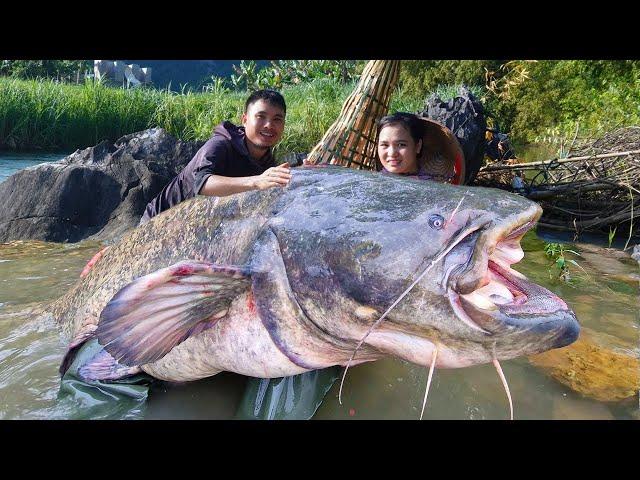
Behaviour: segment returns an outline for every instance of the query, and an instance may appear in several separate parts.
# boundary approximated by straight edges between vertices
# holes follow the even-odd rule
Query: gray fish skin
[[[134,366],[162,380],[184,381],[207,377],[224,370],[262,378],[286,376],[333,365],[346,365],[354,349],[369,328],[426,269],[427,273],[370,334],[352,364],[393,355],[420,365],[430,366],[433,349],[438,347],[437,367],[456,368],[537,353],[567,345],[578,339],[579,326],[574,314],[560,298],[514,274],[508,266],[518,260],[518,239],[540,218],[540,206],[522,197],[493,189],[446,185],[336,167],[303,167],[294,169],[288,188],[249,192],[222,198],[198,197],[182,203],[130,232],[118,243],[112,246],[72,290],[49,307],[49,313],[59,322],[74,347],[95,335],[103,311],[116,294],[139,278],[184,261],[206,262],[219,266],[239,266],[250,275],[250,288],[229,299],[229,306],[218,319],[202,318],[207,327],[183,340],[160,359]],[[498,304],[488,303],[484,290],[498,284],[508,285],[513,293],[511,303],[498,295]],[[498,294],[508,297],[507,288],[498,286]]]

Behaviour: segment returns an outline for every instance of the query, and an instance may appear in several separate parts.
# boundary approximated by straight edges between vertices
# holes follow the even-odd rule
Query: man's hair
[[[281,107],[286,116],[286,106],[284,98],[280,93],[274,90],[268,89],[256,90],[258,91],[253,92],[245,102],[244,113],[248,111],[249,106],[258,101],[263,100],[269,103],[274,106]]]

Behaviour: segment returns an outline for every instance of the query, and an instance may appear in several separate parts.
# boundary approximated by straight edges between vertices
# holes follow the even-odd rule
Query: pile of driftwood
[[[549,228],[575,231],[577,235],[585,231],[597,231],[610,232],[616,229],[618,235],[633,236],[640,234],[638,218],[640,214],[640,126],[632,126],[616,130],[595,141],[588,141],[573,150],[571,156],[544,161],[520,163],[516,158],[492,163],[481,168],[475,183],[479,185],[499,188],[516,192],[538,202],[545,210],[539,224]],[[518,175],[522,181],[514,178]]]

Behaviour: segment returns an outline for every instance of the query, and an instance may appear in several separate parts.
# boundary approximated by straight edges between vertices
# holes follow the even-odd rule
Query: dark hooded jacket
[[[260,160],[256,160],[251,157],[245,143],[245,129],[226,121],[216,127],[213,135],[198,151],[193,158],[185,167],[147,206],[140,223],[144,223],[154,216],[185,200],[193,197],[199,193],[207,179],[212,174],[229,177],[241,177],[259,175],[269,168],[276,165],[270,149]]]

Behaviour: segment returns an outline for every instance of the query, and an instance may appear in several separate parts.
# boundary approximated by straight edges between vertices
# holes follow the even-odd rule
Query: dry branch
[[[577,148],[575,157],[523,163],[517,163],[517,159],[510,159],[506,163],[487,165],[481,169],[476,180],[477,185],[499,188],[513,191],[512,182],[515,171],[526,172],[524,195],[540,203],[544,210],[540,225],[558,229],[580,232],[585,231],[603,231],[620,226],[619,231],[629,231],[629,235],[638,235],[637,219],[640,215],[640,138],[640,127],[626,127],[607,134],[594,142],[586,142]]]

